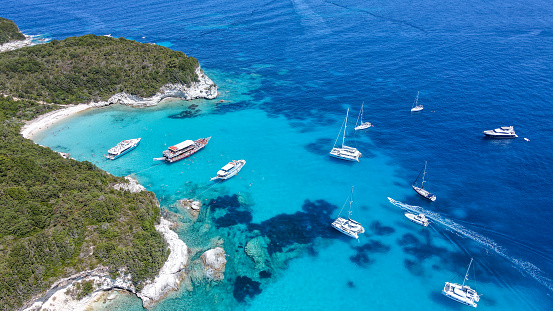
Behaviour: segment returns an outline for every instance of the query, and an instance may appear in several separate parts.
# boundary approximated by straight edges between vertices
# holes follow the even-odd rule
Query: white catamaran
[[[350,218],[352,214],[353,192],[353,187],[352,187],[349,204],[348,219],[341,218],[340,215],[343,209],[343,206],[337,219],[331,224],[335,229],[353,238],[358,239],[358,234],[366,232],[360,223]]]
[[[442,294],[456,301],[472,307],[476,308],[480,298],[476,291],[469,286],[464,284],[467,279],[468,281],[468,276],[469,272],[473,259],[471,258],[465,277],[462,284],[446,282],[443,291],[442,289]]]
[[[355,128],[353,129],[357,130],[361,130],[366,129],[374,126],[369,122],[363,122],[363,102],[362,105],[359,116],[358,117]],[[358,124],[360,125],[357,125]]]
[[[412,186],[412,187],[418,194],[427,199],[433,202],[436,200],[436,196],[428,191],[424,189],[424,188],[426,169],[427,162],[425,160],[425,165],[424,170],[420,172]],[[421,187],[419,187],[415,184],[420,176],[421,173],[423,173]]]
[[[423,110],[423,105],[420,105],[418,104],[419,92],[417,92],[417,96],[415,100],[411,109],[411,112],[417,112]]]
[[[330,156],[340,159],[351,161],[359,161],[359,159],[362,155],[356,148],[347,146],[345,144],[345,139],[347,127],[347,121],[349,113],[349,108],[348,108],[343,128],[344,128],[342,143],[341,149],[335,146],[338,140],[341,130],[340,131],[333,147],[330,152]]]

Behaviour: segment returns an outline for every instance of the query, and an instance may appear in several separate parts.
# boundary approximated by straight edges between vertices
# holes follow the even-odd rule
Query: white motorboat
[[[442,289],[442,294],[456,301],[472,307],[476,308],[480,298],[476,291],[469,286],[464,284],[467,279],[468,281],[468,275],[470,267],[474,259],[471,258],[463,283],[461,284],[446,282],[443,291]]]
[[[429,225],[430,221],[421,213],[417,215],[409,213],[405,213],[405,216],[410,220],[415,223],[426,227]]]
[[[423,105],[420,105],[418,104],[419,92],[417,92],[417,96],[412,106],[411,111],[412,112],[417,112],[423,110]]]
[[[356,130],[361,130],[366,129],[374,126],[369,122],[363,122],[363,102],[361,108],[360,113],[357,120],[356,125],[354,128]],[[358,124],[360,125],[357,125]]]
[[[514,138],[518,137],[515,132],[513,126],[503,126],[501,127],[493,130],[489,130],[483,131],[483,135],[484,133],[487,137],[500,138]]]
[[[341,148],[337,147],[336,146],[341,130],[341,129],[333,147],[330,152],[330,156],[340,159],[351,161],[359,161],[359,159],[362,155],[356,148],[345,145],[345,141],[347,126],[347,121],[349,113],[349,108],[348,108],[343,128],[344,128],[342,143]]]
[[[436,200],[436,196],[428,191],[424,189],[424,188],[426,169],[427,162],[425,160],[425,165],[424,170],[420,172],[412,186],[412,187],[418,194],[427,199],[433,202]],[[421,173],[423,173],[421,187],[419,187],[415,184],[420,176]]]
[[[135,139],[123,140],[115,146],[109,149],[108,153],[105,157],[111,160],[113,160],[129,152],[135,148],[136,148],[139,143],[141,139],[142,138],[137,138]]]
[[[351,219],[352,212],[353,194],[353,186],[352,188],[350,198],[348,214],[348,219],[340,217],[340,215],[345,205],[342,208],[338,217],[331,225],[337,230],[353,238],[358,239],[358,233],[364,233],[365,231],[361,224],[355,220]]]
[[[224,180],[228,179],[236,175],[242,168],[245,165],[246,161],[244,160],[233,160],[227,164],[220,169],[217,173],[216,177],[211,178],[211,180],[215,180],[219,179]]]

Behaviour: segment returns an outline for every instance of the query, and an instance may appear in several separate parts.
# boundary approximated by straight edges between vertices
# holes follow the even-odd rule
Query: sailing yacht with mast
[[[338,140],[339,134],[332,149],[330,152],[330,156],[340,159],[351,161],[359,161],[359,159],[362,155],[356,148],[347,146],[345,145],[345,141],[347,126],[347,121],[349,113],[349,108],[348,108],[343,128],[344,128],[342,143],[341,149],[335,146]],[[341,129],[339,133],[340,135]]]
[[[358,117],[355,128],[353,129],[357,130],[361,130],[366,129],[374,126],[369,122],[363,122],[363,104],[365,103],[362,103],[362,105],[359,116]],[[359,125],[357,125],[359,121],[360,121]]]
[[[358,234],[366,232],[360,223],[350,218],[352,214],[353,192],[353,185],[352,187],[351,193],[350,197],[348,215],[348,219],[341,218],[340,215],[343,209],[343,206],[337,219],[331,224],[335,229],[353,238],[358,239]]]
[[[412,187],[418,194],[427,199],[433,202],[436,200],[436,196],[433,194],[424,189],[425,178],[427,161],[425,161],[425,165],[424,170],[420,172],[412,186]],[[416,183],[421,174],[422,173],[423,173],[421,187],[417,187]]]
[[[456,301],[472,307],[476,308],[480,298],[476,291],[469,286],[464,284],[467,279],[468,281],[468,276],[471,265],[473,261],[472,257],[462,284],[446,282],[443,291],[442,289],[442,294]]]
[[[411,112],[417,112],[423,110],[423,105],[420,105],[418,104],[419,92],[417,92],[417,96],[415,100],[411,109]]]

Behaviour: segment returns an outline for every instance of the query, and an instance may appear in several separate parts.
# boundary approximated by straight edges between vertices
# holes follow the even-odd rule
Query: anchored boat
[[[212,178],[211,179],[211,180],[215,180],[219,179],[224,180],[228,179],[236,175],[242,168],[245,165],[246,161],[244,160],[233,160],[224,166],[217,172],[217,176]]]
[[[352,214],[353,192],[353,186],[352,188],[350,198],[348,214],[348,219],[342,218],[340,217],[341,211],[338,217],[331,225],[337,230],[353,238],[358,239],[358,234],[366,232],[360,223],[350,218]]]
[[[472,307],[476,308],[480,298],[476,291],[469,286],[464,284],[467,279],[468,281],[468,276],[470,267],[474,259],[471,258],[463,283],[461,284],[446,282],[443,291],[442,289],[442,294],[456,301]]]
[[[412,106],[411,111],[411,112],[415,112],[422,111],[423,109],[423,105],[420,105],[418,104],[419,92],[417,92],[417,95],[415,100]]]
[[[341,148],[336,147],[336,143],[339,137],[339,134],[332,149],[330,152],[331,156],[336,158],[351,161],[359,161],[359,159],[362,155],[356,148],[345,145],[345,139],[347,127],[347,121],[349,113],[349,108],[348,108],[345,121],[344,122],[344,130],[343,135],[342,144]],[[341,129],[339,133],[340,135]]]
[[[108,154],[104,156],[111,160],[113,160],[129,152],[135,148],[136,148],[139,143],[141,139],[142,138],[137,138],[135,139],[123,140],[115,146],[109,149]]]
[[[483,131],[483,135],[484,133],[487,137],[500,138],[514,138],[518,137],[515,132],[513,126],[504,126],[493,130],[489,130]]]
[[[163,151],[163,157],[158,158],[154,158],[154,160],[163,160],[167,162],[172,163],[180,160],[190,156],[202,149],[206,146],[209,141],[211,137],[201,138],[194,141],[190,140],[186,140],[176,145],[169,147],[167,150]]]
[[[426,170],[426,166],[427,162],[425,160],[425,165],[424,170],[420,172],[412,186],[412,187],[418,194],[427,199],[433,202],[436,200],[436,196],[428,191],[424,189],[425,178]],[[422,178],[421,188],[420,186],[419,188],[416,184],[417,181],[423,171],[424,171]]]
[[[366,129],[374,126],[369,122],[363,122],[363,102],[362,105],[358,119],[354,128],[356,131]],[[359,125],[356,124],[360,123],[359,124]]]

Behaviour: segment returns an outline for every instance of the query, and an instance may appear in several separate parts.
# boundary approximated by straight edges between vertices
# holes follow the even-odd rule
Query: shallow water
[[[14,20],[25,34],[40,34],[57,39],[90,33],[120,36],[171,47],[198,58],[205,71],[219,86],[220,97],[213,101],[172,101],[145,110],[116,106],[85,112],[41,133],[35,141],[121,176],[131,174],[157,195],[164,208],[181,216],[180,237],[192,248],[203,251],[218,237],[223,238],[228,262],[223,283],[197,284],[192,292],[181,290],[158,305],[155,310],[206,309],[293,310],[347,307],[380,310],[442,310],[467,308],[440,295],[445,281],[461,282],[471,256],[476,260],[468,282],[482,293],[479,308],[498,310],[552,310],[553,241],[549,224],[553,202],[550,179],[553,174],[553,140],[549,134],[553,75],[551,3],[535,0],[528,2],[407,2],[379,3],[319,1],[308,0],[225,3],[213,0],[186,3],[141,1],[110,3],[9,1],[0,15]],[[343,162],[327,157],[349,106],[351,130],[362,101],[365,101],[365,118],[376,126],[362,133],[349,132],[348,142],[364,154],[359,163]],[[248,240],[261,234],[273,237],[269,248],[281,254],[272,264],[270,277],[262,278],[242,249]],[[353,185],[355,189],[354,216],[368,231],[357,241],[336,233],[325,221],[337,217]],[[182,140],[211,136],[208,146],[190,158],[170,165],[151,161],[169,146]],[[143,137],[136,150],[112,162],[101,156],[122,139]],[[208,180],[231,159],[245,159],[248,163],[236,177],[218,184]],[[187,196],[201,198],[205,208],[195,225],[174,202]],[[438,196],[433,204],[417,196],[409,186],[428,160],[426,187]],[[520,137],[513,140],[485,140],[480,131],[513,124]],[[424,212],[434,220],[430,228],[421,228],[405,219],[402,208]],[[141,309],[138,299],[126,300],[113,310]],[[409,110],[418,90],[424,111],[412,114]],[[387,196],[408,205],[392,205]],[[244,285],[243,275],[255,281]],[[233,207],[221,209],[217,203]]]

